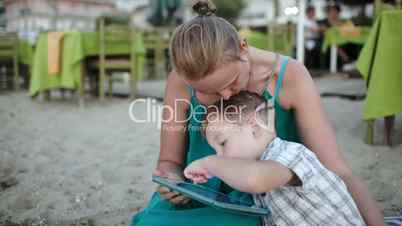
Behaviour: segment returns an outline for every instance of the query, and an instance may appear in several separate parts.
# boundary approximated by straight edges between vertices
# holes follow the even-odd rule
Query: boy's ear
[[[255,117],[254,118],[256,123],[263,129],[270,133],[275,133],[275,113],[274,104],[270,101],[268,101],[258,106],[255,113]],[[267,120],[262,120],[259,115],[261,114],[268,114],[264,116],[263,117]]]
[[[247,123],[251,126],[253,133],[254,136],[257,137],[261,136],[263,133],[261,132],[265,129],[261,126],[262,121],[255,117],[251,117],[249,118]]]
[[[265,132],[275,134],[275,111],[274,107],[270,107],[270,103],[265,103],[262,105],[258,106],[255,112],[249,119],[248,123],[252,126],[254,136],[259,136]],[[267,114],[265,118],[267,119],[265,120],[261,119],[261,114]]]

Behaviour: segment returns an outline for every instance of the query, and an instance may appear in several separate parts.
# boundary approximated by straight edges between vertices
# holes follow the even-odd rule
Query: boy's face
[[[248,159],[260,159],[261,151],[265,149],[264,143],[260,141],[261,137],[255,133],[255,127],[248,123],[245,123],[242,125],[231,123],[226,122],[222,120],[212,120],[209,122],[205,132],[208,143],[214,148],[218,156],[232,157]]]

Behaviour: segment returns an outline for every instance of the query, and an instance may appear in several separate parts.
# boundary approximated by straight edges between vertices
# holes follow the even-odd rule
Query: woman
[[[335,1],[329,1],[326,7],[327,18],[319,22],[320,28],[321,37],[320,38],[320,42],[323,42],[325,36],[325,32],[332,27],[343,27],[346,21],[342,20],[340,16],[341,10],[341,6]],[[337,46],[338,61],[338,68],[342,68],[344,64],[350,63],[354,61],[358,58],[362,45],[357,44],[353,43],[347,43]],[[324,58],[321,58],[326,61],[321,63],[325,64],[325,68],[329,68],[330,57],[330,53],[331,52],[327,51]]]
[[[177,28],[172,38],[170,51],[174,70],[169,74],[164,101],[166,105],[173,109],[176,119],[163,123],[162,127],[160,155],[155,175],[171,178],[182,178],[183,167],[192,161],[215,153],[201,134],[199,127],[205,112],[204,107],[222,98],[226,99],[242,90],[247,90],[270,98],[275,91],[279,93],[275,106],[276,116],[276,126],[279,138],[294,141],[301,141],[309,148],[314,151],[325,166],[342,177],[352,194],[366,222],[370,225],[384,225],[381,215],[365,186],[359,179],[353,176],[336,143],[335,136],[325,116],[320,100],[308,71],[298,62],[271,52],[259,50],[248,46],[246,41],[240,39],[235,28],[223,19],[214,15],[214,6],[208,1],[197,1],[193,8],[199,16]],[[254,226],[261,225],[260,218],[233,214],[206,207],[160,187],[153,196],[147,208],[134,217],[133,222],[134,226],[160,226],[158,225],[187,226],[221,225]],[[207,186],[241,199],[249,199],[250,195],[235,191],[215,178],[208,181]],[[171,118],[171,111],[166,110],[162,113],[165,120]]]

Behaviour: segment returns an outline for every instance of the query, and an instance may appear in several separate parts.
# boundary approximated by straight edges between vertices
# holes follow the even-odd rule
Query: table
[[[364,46],[357,61],[357,68],[365,79],[367,84],[367,93],[363,108],[363,119],[369,122],[367,137],[368,143],[373,143],[373,123],[376,118],[389,117],[387,121],[392,123],[392,116],[402,112],[402,22],[402,10],[395,10],[393,11],[384,11],[377,19],[367,41]]]
[[[332,73],[336,73],[337,71],[337,46],[342,45],[347,43],[364,44],[369,36],[371,28],[369,27],[358,27],[360,30],[360,34],[357,36],[348,36],[346,37],[342,35],[338,27],[330,27],[325,33],[324,39],[321,50],[325,53],[328,49],[329,47],[331,48],[330,59],[330,72]]]
[[[77,89],[81,89],[82,61],[87,57],[97,55],[99,52],[99,47],[98,32],[85,32],[71,31],[65,33],[63,37],[63,46],[61,52],[61,72],[57,75],[50,75],[48,72],[48,37],[47,33],[40,34],[37,41],[32,66],[32,75],[29,93],[31,96],[35,96],[40,92],[56,88]],[[142,79],[143,66],[145,58],[145,50],[141,36],[135,41],[135,48],[137,59],[137,72],[138,80]],[[128,54],[130,50],[129,43],[114,43],[107,46],[106,52],[109,54]]]

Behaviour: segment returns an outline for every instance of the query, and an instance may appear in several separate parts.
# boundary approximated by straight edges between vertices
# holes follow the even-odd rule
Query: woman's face
[[[222,98],[226,100],[227,99],[245,89],[246,91],[250,75],[250,64],[247,57],[242,60],[236,61],[224,64],[218,67],[213,73],[209,74],[202,79],[197,81],[185,80],[187,84],[191,86],[198,92],[209,95],[215,95]]]
[[[339,19],[339,11],[334,7],[330,7],[328,10],[328,17],[330,20],[334,20],[335,21]]]

